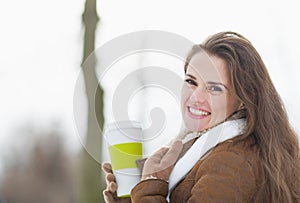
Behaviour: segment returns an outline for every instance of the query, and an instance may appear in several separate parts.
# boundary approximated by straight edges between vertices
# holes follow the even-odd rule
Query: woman
[[[118,199],[115,193],[117,185],[108,164],[103,164],[108,186],[103,193],[107,202],[168,202],[221,202],[300,202],[300,173],[299,150],[297,136],[290,125],[282,102],[272,82],[262,59],[249,41],[239,34],[232,32],[221,32],[210,37],[202,44],[195,46],[187,58],[185,66],[185,81],[182,91],[182,115],[186,128],[196,133],[190,134],[184,141],[184,145],[177,140],[170,148],[162,148],[151,156],[145,163],[141,182],[134,187],[131,192],[131,199]]]

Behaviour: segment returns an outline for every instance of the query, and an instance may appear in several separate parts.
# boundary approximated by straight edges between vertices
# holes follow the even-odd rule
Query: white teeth
[[[200,110],[194,109],[190,107],[189,108],[190,112],[195,115],[200,116],[206,116],[210,114],[207,112],[202,111]]]

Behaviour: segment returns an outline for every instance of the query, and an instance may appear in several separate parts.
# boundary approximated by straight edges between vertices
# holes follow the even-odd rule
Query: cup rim
[[[113,130],[118,130],[132,128],[137,128],[142,129],[142,127],[141,122],[140,122],[133,120],[119,120],[121,121],[116,121],[105,124],[104,132],[106,133]]]

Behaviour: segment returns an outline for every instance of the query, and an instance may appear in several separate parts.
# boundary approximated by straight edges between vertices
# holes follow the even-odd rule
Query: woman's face
[[[220,58],[213,55],[208,55],[202,51],[193,56],[187,69],[182,90],[181,105],[183,118],[186,128],[192,131],[201,131],[209,128],[223,121],[238,109],[240,103],[235,93],[231,84],[230,79],[225,62]]]

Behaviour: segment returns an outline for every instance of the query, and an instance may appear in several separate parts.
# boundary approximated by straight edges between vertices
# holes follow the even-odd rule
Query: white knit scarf
[[[180,160],[178,160],[173,169],[170,175],[169,180],[169,193],[167,199],[169,200],[170,193],[179,182],[183,179],[202,156],[211,149],[217,145],[217,144],[237,136],[242,134],[244,130],[245,124],[245,119],[238,119],[236,120],[232,120],[226,121],[219,125],[211,129],[199,137],[196,141]]]

